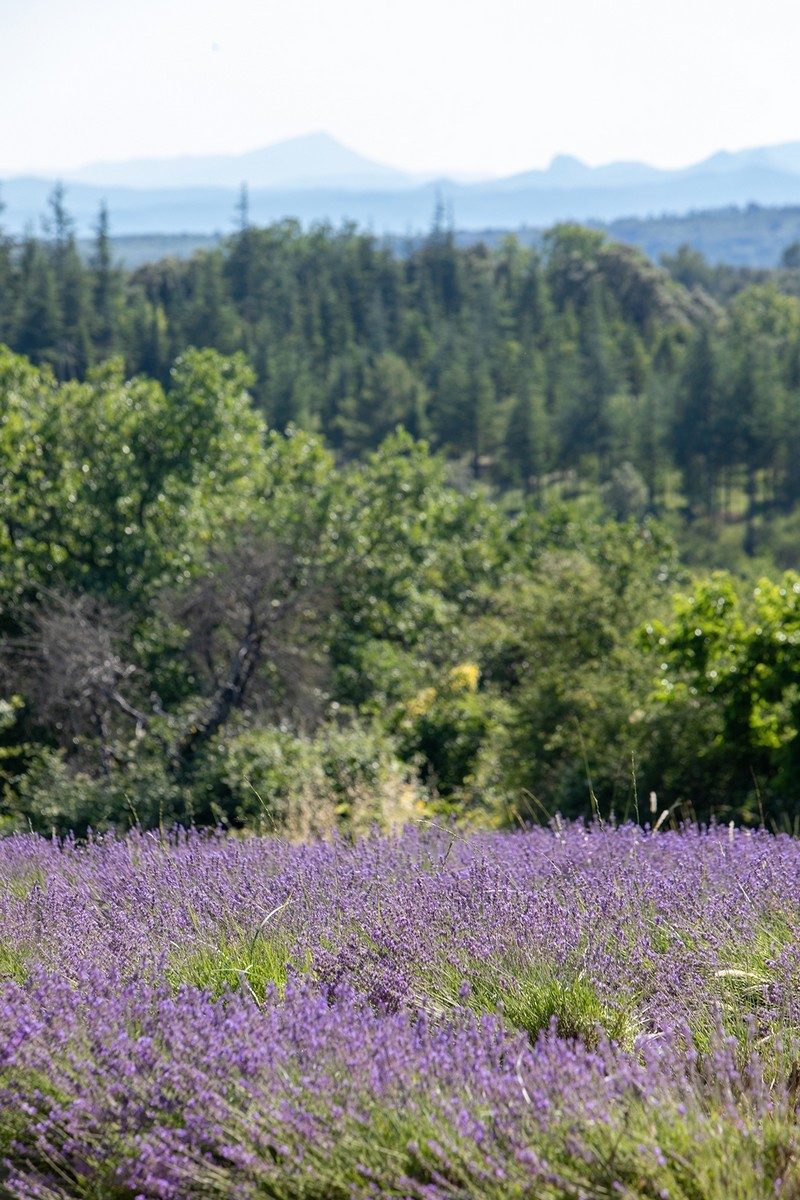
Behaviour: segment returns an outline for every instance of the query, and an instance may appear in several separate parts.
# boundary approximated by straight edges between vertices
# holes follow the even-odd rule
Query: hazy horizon
[[[557,7],[523,0],[497,0],[492,6],[469,0],[456,9],[440,0],[408,0],[401,17],[369,0],[302,0],[294,6],[231,0],[222,8],[211,0],[141,0],[134,8],[96,0],[0,0],[0,174],[70,171],[91,162],[213,154],[236,154],[322,129],[366,157],[414,174],[498,176],[547,165],[556,154],[572,155],[591,165],[630,159],[665,168],[683,167],[717,152],[800,139],[793,48],[800,29],[800,12],[793,0],[766,0],[756,16],[748,0],[678,0],[667,9],[646,0],[566,0]]]
[[[414,172],[387,158],[374,158],[329,130],[309,129],[272,142],[264,142],[235,151],[212,147],[205,151],[143,154],[88,159],[53,168],[44,163],[13,172],[14,175],[55,176],[62,172],[66,178],[88,167],[98,165],[118,165],[140,161],[166,162],[176,159],[203,159],[207,157],[233,158],[294,141],[321,135],[327,136],[344,147],[380,165],[403,171],[420,180],[430,180],[445,174],[445,169]],[[544,162],[530,163],[520,171],[534,169],[547,170],[557,158],[570,158],[592,167],[601,167],[628,161],[659,169],[663,165],[647,159],[600,159],[592,161],[567,151],[557,151]],[[800,122],[797,136],[782,143],[751,144],[739,146],[716,146],[700,158],[674,164],[673,169],[687,168],[718,153],[733,153],[771,147],[800,141]],[[457,168],[449,172],[454,178],[478,180],[498,179],[515,172],[480,171],[467,168],[462,170]]]

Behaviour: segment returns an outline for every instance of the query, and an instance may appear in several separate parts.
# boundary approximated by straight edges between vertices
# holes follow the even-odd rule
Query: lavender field
[[[0,841],[0,1193],[10,1197],[101,1200],[189,1200],[196,1197],[349,1198],[641,1197],[728,1200],[800,1196],[800,841],[726,828],[675,832],[573,825],[508,834],[409,829],[399,836],[291,845],[269,838],[146,834],[61,845],[26,834]]]

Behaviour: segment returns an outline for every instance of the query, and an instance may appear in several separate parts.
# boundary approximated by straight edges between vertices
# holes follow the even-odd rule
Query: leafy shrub
[[[208,796],[218,816],[237,825],[298,835],[309,832],[326,833],[336,828],[362,828],[372,823],[390,825],[420,814],[421,792],[412,772],[399,759],[393,742],[376,728],[353,724],[323,727],[316,735],[304,735],[282,729],[252,729],[217,741],[207,758],[196,783],[197,792]]]
[[[423,781],[447,802],[470,806],[487,784],[487,765],[492,753],[492,745],[499,732],[503,705],[497,696],[480,688],[480,669],[476,663],[465,662],[450,668],[437,685],[422,689],[402,706],[398,723],[398,731],[404,758],[418,762]]]

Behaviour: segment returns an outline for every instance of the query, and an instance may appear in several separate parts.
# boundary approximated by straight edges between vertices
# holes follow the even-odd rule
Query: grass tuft
[[[25,950],[7,943],[0,942],[0,982],[9,981],[24,984],[28,977],[28,956]]]
[[[177,990],[181,985],[189,985],[208,992],[215,998],[231,991],[242,990],[250,994],[258,1003],[262,1003],[270,990],[284,991],[291,971],[298,971],[298,966],[290,961],[288,946],[279,940],[235,935],[184,953],[174,955],[169,965],[167,975],[170,985]],[[306,962],[302,969],[307,970],[310,964]]]
[[[527,1033],[532,1041],[553,1026],[560,1037],[579,1040],[592,1049],[604,1036],[626,1047],[632,1047],[638,1028],[633,1011],[628,1005],[612,1006],[604,1002],[590,981],[579,973],[562,972],[559,977],[548,963],[516,964],[501,960],[473,966],[465,975],[451,969],[441,975],[428,990],[434,1000],[446,1005],[463,1004],[478,1013],[500,1013],[506,1023]]]

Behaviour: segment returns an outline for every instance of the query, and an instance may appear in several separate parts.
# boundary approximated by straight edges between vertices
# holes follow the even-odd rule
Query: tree
[[[631,519],[640,520],[644,517],[648,503],[648,490],[644,479],[629,462],[624,462],[618,467],[613,469],[609,479],[602,489],[603,500],[615,519],[622,521]]]
[[[759,803],[771,802],[774,812],[795,812],[800,778],[800,576],[790,571],[778,580],[761,579],[747,596],[732,577],[720,572],[698,584],[692,593],[677,596],[670,622],[650,622],[645,637],[656,648],[660,665],[655,697],[663,712],[664,740],[673,739],[682,752],[670,754],[665,782],[673,799],[689,799],[706,814],[713,808],[722,816],[741,813],[759,820]]]
[[[0,473],[13,483],[0,495],[0,515],[5,531],[5,550],[13,573],[32,582],[105,596],[112,603],[146,593],[165,573],[185,571],[205,527],[225,504],[234,507],[258,485],[263,424],[253,410],[246,390],[253,377],[241,358],[226,360],[211,351],[189,352],[174,365],[169,393],[157,383],[141,378],[125,381],[121,362],[113,360],[93,373],[86,382],[56,386],[52,378],[11,355],[0,353]]]
[[[384,710],[388,702],[404,698],[421,688],[432,665],[449,661],[458,637],[459,613],[477,602],[482,589],[497,575],[505,550],[494,509],[478,496],[464,496],[446,485],[444,460],[430,455],[427,446],[398,431],[361,464],[353,464],[340,479],[328,519],[331,539],[328,572],[335,596],[330,645],[334,678],[334,693],[342,704],[366,706],[370,713]]]
[[[59,302],[53,267],[40,242],[30,235],[23,240],[19,272],[19,297],[17,309],[15,342],[20,353],[37,363],[52,362],[56,354],[56,347],[60,334]]]
[[[533,490],[539,490],[542,476],[550,465],[552,444],[549,419],[544,398],[540,390],[535,388],[515,401],[510,413],[506,434],[506,456],[511,464],[516,478],[521,484],[526,494]]]
[[[51,238],[51,253],[57,298],[58,334],[52,353],[52,363],[58,377],[63,380],[78,377],[85,372],[91,357],[88,304],[87,280],[77,249],[74,233],[74,224],[66,208],[66,190],[59,181],[54,187],[48,200],[51,215],[44,225]]]
[[[11,250],[11,242],[0,223],[0,344],[9,342],[13,335],[15,311],[15,284]],[[0,191],[0,220],[5,207]]]
[[[67,751],[86,750],[84,743],[91,738],[89,757],[96,747],[102,774],[108,778],[115,763],[116,718],[132,719],[141,733],[150,719],[133,705],[128,695],[140,672],[120,655],[120,648],[131,622],[109,608],[103,601],[86,595],[72,598],[47,591],[41,594],[38,606],[28,605],[21,616],[22,632],[4,644],[0,667],[0,678],[8,688],[22,695],[37,724],[55,735]]]
[[[108,209],[104,201],[100,207],[96,229],[94,252],[92,262],[93,280],[94,334],[95,345],[100,358],[106,358],[118,351],[121,295],[121,279],[119,271],[115,269],[112,258]]]
[[[720,458],[718,435],[720,427],[718,370],[715,343],[711,329],[704,325],[696,333],[689,347],[684,368],[679,380],[673,428],[676,461],[682,472],[683,489],[691,505],[703,505],[707,511],[714,512],[717,474]]]
[[[214,348],[223,353],[235,352],[238,331],[235,314],[227,300],[221,257],[217,251],[197,254],[192,265],[192,299],[188,307],[186,319],[186,339],[193,345]]]
[[[312,668],[314,642],[322,596],[317,577],[318,563],[310,564],[289,548],[239,528],[224,544],[212,546],[202,572],[163,599],[164,617],[179,624],[181,635],[173,637],[172,652],[188,656],[196,686],[175,711],[168,712],[143,659],[137,662],[132,630],[141,615],[110,608],[105,601],[85,594],[74,597],[43,590],[21,615],[22,632],[6,640],[0,660],[0,679],[13,693],[20,692],[36,724],[55,737],[71,757],[89,766],[95,753],[104,778],[137,756],[152,754],[152,745],[137,746],[142,739],[155,740],[169,773],[180,783],[192,774],[198,755],[236,714],[266,698],[274,717],[288,701],[303,701],[317,677]],[[167,656],[171,649],[165,640],[159,651]]]
[[[566,512],[543,517],[526,514],[517,532],[521,546],[506,583],[492,592],[477,630],[481,646],[478,657],[486,687],[497,688],[511,708],[498,742],[504,791],[517,811],[539,819],[543,812],[588,816],[598,802],[604,814],[633,812],[631,756],[639,753],[646,732],[642,723],[649,686],[646,666],[636,639],[642,611],[659,608],[669,574],[669,548],[649,527],[634,524],[577,525]]]
[[[200,677],[205,677],[210,689],[170,753],[176,770],[183,772],[190,768],[201,749],[247,701],[252,703],[254,688],[260,676],[267,681],[269,705],[274,715],[280,715],[281,700],[303,701],[311,678],[312,647],[323,597],[319,562],[310,562],[298,555],[293,548],[257,537],[252,539],[240,531],[229,545],[212,551],[205,569],[174,601],[173,615],[188,632],[186,649]]]
[[[786,246],[781,256],[781,264],[784,269],[793,270],[800,268],[800,242],[795,241]]]
[[[725,340],[725,386],[723,394],[727,419],[726,442],[733,447],[745,469],[747,498],[745,549],[751,556],[754,551],[759,477],[781,461],[781,439],[789,432],[783,423],[792,382],[792,351],[800,341],[800,305],[795,298],[782,296],[772,287],[753,287],[740,293],[731,304]]]
[[[247,182],[242,182],[240,188],[239,197],[236,209],[237,225],[240,233],[243,233],[251,227],[250,215],[249,191]]]
[[[602,472],[604,472],[610,447],[611,424],[607,404],[619,384],[619,366],[605,311],[603,289],[597,280],[591,282],[585,315],[580,327],[580,335],[583,381],[580,400],[580,409],[574,413],[572,434],[585,453],[589,449],[598,456]]]

